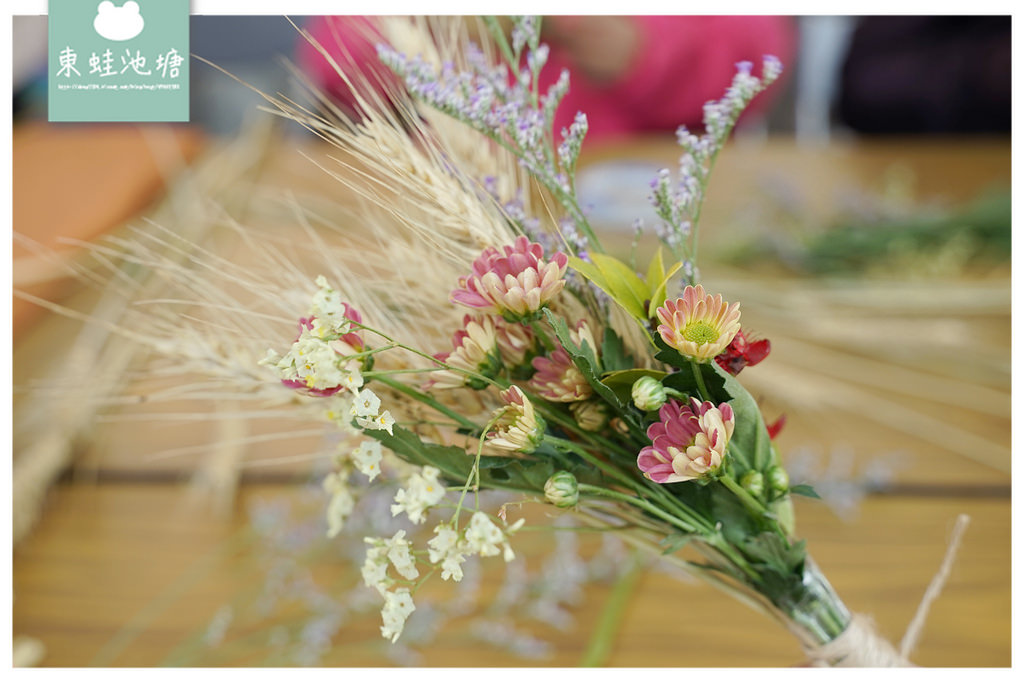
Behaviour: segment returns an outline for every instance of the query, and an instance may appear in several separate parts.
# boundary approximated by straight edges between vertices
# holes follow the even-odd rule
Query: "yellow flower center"
[[[698,345],[716,341],[719,337],[719,331],[715,328],[703,321],[693,321],[688,324],[682,332],[682,337],[686,340],[698,344]]]

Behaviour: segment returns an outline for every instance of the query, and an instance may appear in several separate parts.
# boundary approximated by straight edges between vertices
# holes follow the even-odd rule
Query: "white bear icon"
[[[142,32],[144,25],[144,20],[140,13],[139,6],[136,2],[130,0],[121,7],[117,7],[108,0],[104,0],[98,6],[93,26],[97,33],[104,38],[114,41],[124,41],[134,38]]]

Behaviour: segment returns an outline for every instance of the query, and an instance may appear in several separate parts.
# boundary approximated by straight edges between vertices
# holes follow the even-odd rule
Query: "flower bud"
[[[749,493],[756,498],[760,498],[764,492],[764,478],[760,471],[752,470],[744,474],[740,482],[741,486]]]
[[[577,423],[582,430],[589,432],[595,432],[601,429],[608,424],[609,416],[604,404],[594,401],[584,401],[582,402],[575,402],[570,404],[570,409]]]
[[[795,535],[795,515],[791,497],[788,496],[777,500],[770,504],[769,509],[776,519],[783,531],[789,536]]]
[[[659,409],[667,400],[665,389],[661,382],[654,378],[649,376],[644,376],[637,380],[632,386],[632,398],[634,403],[640,410],[647,411],[651,411]]]
[[[788,474],[784,468],[776,465],[770,468],[767,472],[767,477],[769,486],[774,493],[778,494],[782,494],[787,492],[789,488],[789,479]]]
[[[564,470],[557,472],[549,478],[544,487],[545,496],[548,502],[560,508],[567,508],[575,506],[579,500],[578,483],[574,475]]]
[[[609,424],[615,431],[624,436],[628,436],[630,432],[628,424],[620,417],[615,417],[610,420]]]

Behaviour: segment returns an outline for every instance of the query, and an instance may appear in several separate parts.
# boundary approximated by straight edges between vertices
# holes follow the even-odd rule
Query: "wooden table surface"
[[[942,557],[956,515],[969,514],[972,521],[950,579],[931,612],[913,661],[926,666],[1010,666],[1011,660],[1009,333],[1009,269],[979,280],[932,283],[953,291],[988,292],[988,309],[905,321],[925,328],[958,320],[986,341],[989,356],[999,360],[971,390],[990,409],[954,411],[948,403],[921,397],[947,377],[915,366],[912,358],[847,357],[856,376],[844,376],[841,368],[803,371],[810,403],[818,390],[845,397],[791,414],[780,443],[784,453],[850,451],[858,474],[873,463],[891,466],[885,487],[866,496],[848,517],[840,517],[819,501],[798,501],[798,527],[817,561],[851,609],[873,616],[881,633],[898,643]],[[230,515],[217,515],[183,483],[197,461],[188,457],[153,461],[145,455],[190,439],[201,445],[211,435],[129,421],[98,426],[75,472],[53,489],[38,527],[13,553],[14,633],[39,639],[46,649],[44,666],[152,666],[162,664],[250,665],[295,663],[275,658],[274,619],[296,619],[293,613],[247,623],[237,618],[216,650],[196,646],[213,619],[265,580],[266,561],[247,534],[249,506],[257,501],[309,507],[308,467],[262,468],[244,478]],[[909,192],[915,200],[964,201],[992,183],[1009,183],[1009,153],[1006,141],[845,143],[823,148],[802,148],[785,139],[733,145],[722,156],[706,214],[709,224],[728,226],[735,196],[749,196],[772,171],[813,199],[805,206],[815,221],[826,221],[839,189],[878,190],[878,179],[888,173],[915,179]],[[802,661],[796,641],[768,619],[702,585],[685,583],[652,568],[640,572],[606,663],[612,666],[790,666]],[[573,625],[563,631],[541,624],[536,632],[554,646],[549,658],[535,661],[481,646],[466,635],[467,621],[444,627],[418,661],[427,666],[571,666],[580,662],[612,586],[596,583],[572,611]],[[773,342],[773,354],[763,365],[745,371],[752,385],[767,389],[788,381],[828,339],[817,329],[817,346],[807,347],[810,332],[783,315],[761,314],[744,298],[744,311]],[[376,633],[379,617],[369,614],[345,623],[321,663],[340,666],[392,666]],[[783,278],[766,282],[734,270],[708,266],[707,276],[763,302],[804,290],[821,290],[815,305],[841,300],[844,286]],[[33,355],[58,346],[68,322],[49,318],[15,338],[16,385],[31,383]],[[675,158],[671,145],[659,141],[599,151],[591,162],[633,158],[648,162]],[[331,586],[358,576],[336,553],[323,552],[308,560],[309,571]],[[307,162],[288,155],[269,166],[268,176],[301,183],[319,182]],[[526,534],[516,547],[528,562],[541,560],[551,540],[543,532]],[[899,373],[914,390],[892,393],[871,378]],[[830,323],[858,328],[865,312],[854,307]],[[890,401],[866,416],[855,412],[874,397]],[[803,395],[784,393],[777,407],[791,410]],[[484,576],[497,576],[501,563],[491,563]]]

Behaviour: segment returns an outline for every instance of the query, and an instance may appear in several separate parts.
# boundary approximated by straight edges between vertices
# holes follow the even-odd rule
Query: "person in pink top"
[[[608,140],[646,133],[674,131],[680,124],[695,129],[701,126],[704,103],[721,97],[736,71],[736,63],[746,61],[760,64],[765,54],[775,55],[786,65],[794,54],[795,31],[790,18],[773,16],[549,16],[542,21],[542,40],[550,46],[550,56],[541,78],[541,91],[554,82],[564,67],[571,70],[571,86],[555,118],[555,131],[570,125],[577,111],[586,112],[589,124],[588,141]],[[377,60],[371,17],[313,17],[304,28],[343,66],[352,63],[369,72],[389,76]],[[304,72],[342,104],[351,105],[351,96],[333,67],[316,48],[303,39],[297,48],[298,61]],[[771,91],[757,98],[745,116],[765,111]]]

